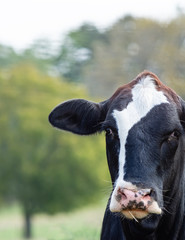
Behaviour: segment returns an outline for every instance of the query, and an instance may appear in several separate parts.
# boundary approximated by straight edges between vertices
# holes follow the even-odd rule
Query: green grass
[[[68,214],[58,214],[53,216],[43,215],[39,214],[34,216],[32,222],[33,232],[33,236],[32,240],[98,240],[100,237],[100,233],[103,216],[105,205],[99,206],[87,207]],[[12,206],[8,208],[0,209],[0,240],[22,240],[23,220],[19,206]]]

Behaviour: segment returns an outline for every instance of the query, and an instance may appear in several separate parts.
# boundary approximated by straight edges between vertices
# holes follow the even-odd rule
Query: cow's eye
[[[177,131],[174,131],[166,137],[162,144],[161,149],[161,153],[164,158],[168,159],[172,158],[175,153],[178,146],[178,142],[180,135],[181,134]]]
[[[113,136],[113,130],[111,128],[107,128],[105,129],[106,133],[106,136]]]
[[[177,141],[178,140],[180,135],[178,131],[173,131],[169,136],[167,140],[168,143],[170,143],[174,141]]]
[[[113,129],[109,127],[105,129],[106,135],[107,140],[111,140],[112,141],[113,139],[114,143],[118,138],[118,134],[116,130],[117,129]]]

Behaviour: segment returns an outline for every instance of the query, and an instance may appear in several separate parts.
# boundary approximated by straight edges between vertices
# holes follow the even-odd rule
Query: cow
[[[185,102],[171,89],[163,84],[155,74],[148,71],[144,71],[137,76],[134,80],[127,84],[122,86],[107,100],[97,103],[81,99],[76,99],[67,101],[57,106],[49,115],[49,120],[52,125],[57,128],[81,135],[88,135],[105,131],[106,139],[106,148],[107,158],[112,184],[112,191],[105,212],[102,227],[101,236],[101,240],[185,240],[185,177],[184,158],[185,136]]]

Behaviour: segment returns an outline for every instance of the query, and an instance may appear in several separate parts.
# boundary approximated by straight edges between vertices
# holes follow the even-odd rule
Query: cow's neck
[[[157,240],[156,236],[155,235],[155,229],[157,226],[157,225],[159,218],[156,214],[154,217],[153,215],[151,220],[151,218],[146,219],[139,223],[138,223],[134,221],[127,220],[123,220],[123,229],[127,240]],[[155,221],[155,225],[154,223]]]
[[[160,221],[160,226],[158,227],[158,231],[159,239],[180,240],[184,240],[185,236],[182,232],[185,228],[185,216],[184,218],[185,212],[185,179],[184,164],[180,164],[180,161],[179,163],[176,167],[176,171],[173,175],[169,176],[172,178],[172,184],[171,184],[167,187],[171,191],[167,191],[164,195],[164,213]],[[181,158],[181,163],[183,163],[185,159]]]

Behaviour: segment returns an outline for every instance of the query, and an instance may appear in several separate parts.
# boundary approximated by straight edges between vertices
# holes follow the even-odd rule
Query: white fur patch
[[[122,111],[114,110],[113,112],[113,116],[115,119],[117,124],[120,141],[119,165],[119,173],[115,188],[111,198],[110,208],[115,209],[117,204],[115,199],[116,189],[120,187],[125,187],[124,185],[128,186],[128,182],[124,181],[124,177],[125,173],[124,174],[125,157],[126,159],[125,148],[126,142],[129,130],[144,117],[147,115],[152,108],[163,103],[169,103],[166,97],[162,91],[157,90],[153,80],[150,75],[148,75],[140,80],[134,87],[131,92],[132,94],[132,101],[128,104],[127,108],[123,109]],[[131,183],[132,187],[136,187]]]
[[[119,167],[119,175],[118,180],[123,180],[124,178],[124,170],[123,172],[125,161],[125,145],[129,130],[144,117],[147,115],[147,114],[154,106],[159,105],[163,103],[169,103],[166,97],[163,93],[164,92],[156,90],[155,85],[152,78],[150,76],[146,76],[145,78],[140,80],[140,82],[136,84],[132,90],[132,101],[128,104],[127,108],[123,109],[122,111],[114,110],[113,115],[115,119],[117,124],[120,141]]]

